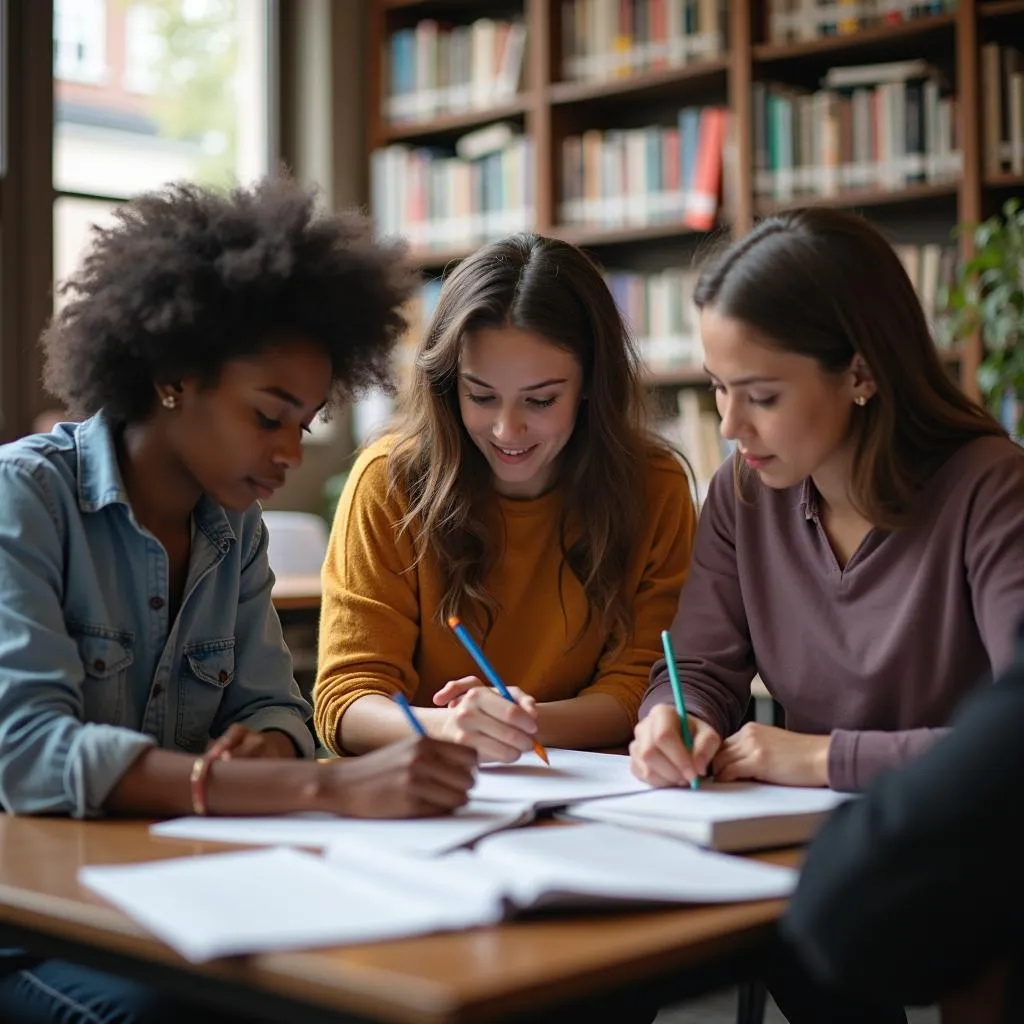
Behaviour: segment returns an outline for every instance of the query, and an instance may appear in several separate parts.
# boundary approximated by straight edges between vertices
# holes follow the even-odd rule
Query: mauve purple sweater
[[[903,763],[932,743],[965,693],[1012,660],[1016,625],[1024,614],[1024,449],[1005,439],[990,436],[963,445],[935,474],[922,495],[917,522],[896,532],[872,530],[841,571],[819,521],[816,492],[811,482],[777,491],[753,482],[743,503],[734,494],[731,461],[713,479],[698,525],[691,571],[682,592],[672,634],[689,713],[708,721],[723,737],[739,729],[755,671],[785,710],[787,728],[802,733],[831,734],[828,762],[829,784],[837,790],[858,791],[883,769]],[[639,717],[658,704],[673,702],[663,659],[654,665]]]

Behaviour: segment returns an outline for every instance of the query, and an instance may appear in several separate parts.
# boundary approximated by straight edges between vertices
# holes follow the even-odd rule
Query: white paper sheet
[[[700,789],[678,788],[650,789],[645,792],[590,802],[587,809],[606,808],[617,813],[649,817],[684,818],[702,821],[728,821],[738,819],[829,812],[850,796],[824,788],[786,787],[753,782],[718,783],[702,781]]]
[[[628,756],[577,751],[555,748],[547,751],[552,765],[546,766],[533,752],[524,755],[512,765],[486,764],[479,769],[477,780],[471,794],[473,798],[492,801],[527,802],[538,808],[560,806],[579,800],[645,791],[650,788],[630,773]]]
[[[197,963],[217,956],[382,940],[494,922],[502,916],[503,904],[498,891],[487,885],[447,886],[443,900],[431,893],[426,869],[412,885],[389,870],[379,875],[328,864],[322,857],[292,849],[265,849],[164,860],[139,865],[82,867],[78,881],[110,901],[188,959]]]
[[[262,817],[219,818],[215,817],[186,817],[151,825],[151,834],[158,837],[255,845],[281,845],[320,848],[343,845],[347,842],[375,843],[384,848],[434,856],[467,844],[488,833],[527,822],[532,818],[532,810],[527,803],[491,803],[474,799],[453,814],[445,817],[396,820],[346,819],[327,814],[296,814]]]

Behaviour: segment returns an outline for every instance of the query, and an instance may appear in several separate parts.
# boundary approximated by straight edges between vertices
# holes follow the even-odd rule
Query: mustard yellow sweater
[[[661,654],[660,631],[671,626],[682,585],[689,570],[696,515],[684,469],[669,453],[653,456],[648,476],[648,518],[638,538],[626,586],[634,596],[635,631],[631,644],[613,659],[596,615],[578,642],[571,644],[586,618],[585,592],[570,571],[563,574],[561,601],[559,593],[559,519],[562,495],[558,487],[533,501],[495,497],[505,524],[506,552],[484,582],[501,607],[483,649],[507,685],[516,685],[542,702],[568,699],[583,692],[611,694],[635,723],[651,667]],[[442,593],[442,579],[436,560],[428,556],[411,570],[415,554],[408,534],[396,540],[396,526],[408,507],[402,496],[387,494],[386,459],[392,441],[386,437],[367,448],[356,461],[339,502],[322,575],[323,593],[314,722],[324,744],[339,754],[338,723],[354,701],[371,694],[393,697],[400,689],[414,705],[432,706],[431,697],[448,681],[479,672],[451,631],[433,621]]]

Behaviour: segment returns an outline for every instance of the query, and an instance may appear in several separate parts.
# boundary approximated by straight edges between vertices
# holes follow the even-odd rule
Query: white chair
[[[271,568],[277,577],[315,576],[319,577],[326,553],[328,541],[328,528],[324,520],[315,514],[302,512],[264,511],[263,517],[268,533],[268,556]]]

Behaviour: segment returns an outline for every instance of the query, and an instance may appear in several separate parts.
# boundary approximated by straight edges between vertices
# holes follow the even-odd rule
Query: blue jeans
[[[133,981],[60,960],[35,960],[26,957],[6,963],[0,958],[0,1022],[15,1024],[181,1024],[211,1024],[215,1021],[229,1021],[228,1015],[214,1016],[194,1006],[181,1003],[165,993]]]

